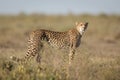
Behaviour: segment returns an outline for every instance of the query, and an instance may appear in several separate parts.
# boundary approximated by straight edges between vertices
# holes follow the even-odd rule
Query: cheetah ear
[[[78,22],[75,22],[76,27],[78,24]]]

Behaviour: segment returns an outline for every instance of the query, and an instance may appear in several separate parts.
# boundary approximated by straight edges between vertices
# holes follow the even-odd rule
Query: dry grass
[[[82,43],[80,47],[78,49],[75,55],[75,60],[74,58],[73,64],[70,69],[70,80],[120,80],[120,16],[110,15],[112,16],[105,15],[103,14],[98,16],[86,15],[76,15],[78,16],[72,15],[63,16],[61,15],[56,16],[38,15],[37,14],[29,15],[22,14],[17,16],[3,15],[0,16],[0,68],[0,80],[66,80],[66,68],[68,61],[68,53],[66,52],[57,50],[52,48],[46,44],[44,45],[46,45],[43,52],[41,53],[42,55],[42,65],[44,68],[44,70],[40,71],[39,70],[37,66],[38,66],[34,59],[26,65],[22,66],[15,63],[11,62],[9,58],[11,55],[15,55],[19,57],[21,57],[25,54],[27,47],[27,33],[32,30],[34,30],[38,28],[42,28],[51,30],[60,31],[64,31],[69,29],[73,27],[75,22],[78,21],[85,21],[89,22],[89,26],[82,39]]]

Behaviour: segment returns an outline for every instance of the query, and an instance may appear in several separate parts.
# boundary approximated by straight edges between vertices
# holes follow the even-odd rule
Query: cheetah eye
[[[80,24],[80,26],[83,26],[83,24]]]

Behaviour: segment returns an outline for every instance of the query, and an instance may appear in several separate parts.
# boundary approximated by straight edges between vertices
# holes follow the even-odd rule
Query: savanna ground
[[[30,15],[20,14],[15,16],[9,15],[1,15],[0,18],[0,80],[66,80],[66,67],[68,63],[68,54],[66,51],[62,51],[52,48],[45,43],[45,47],[43,52],[41,53],[42,55],[42,65],[45,69],[41,71],[37,68],[38,64],[34,61],[36,60],[34,59],[27,64],[23,66],[13,62],[10,60],[10,56],[13,55],[20,57],[24,55],[27,50],[27,37],[29,32],[31,31],[39,28],[52,30],[57,31],[65,31],[75,26],[75,21],[89,22],[89,26],[84,35],[82,38],[82,42],[75,55],[75,58],[72,63],[73,64],[70,69],[70,80],[120,80],[120,16],[112,15],[108,15],[102,14],[97,16],[89,15],[75,15],[77,16],[70,14],[65,16],[61,15],[42,15],[34,14]]]

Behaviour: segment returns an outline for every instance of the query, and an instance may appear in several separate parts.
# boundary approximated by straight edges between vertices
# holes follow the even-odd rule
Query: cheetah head
[[[80,22],[82,23],[80,23],[76,22],[76,27],[80,34],[83,35],[83,34],[87,28],[88,24],[87,22],[85,23]]]

